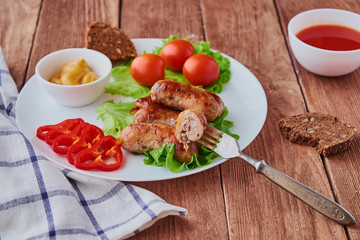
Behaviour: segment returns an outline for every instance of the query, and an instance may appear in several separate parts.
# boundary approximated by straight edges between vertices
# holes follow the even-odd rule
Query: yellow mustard
[[[79,59],[81,60],[75,60],[68,63],[61,68],[61,73],[54,76],[50,79],[50,82],[63,85],[77,85],[89,83],[98,79],[98,78],[95,72],[91,71],[91,70],[88,65],[88,63],[83,59]]]

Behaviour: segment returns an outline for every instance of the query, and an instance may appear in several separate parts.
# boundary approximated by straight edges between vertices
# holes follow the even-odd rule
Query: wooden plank
[[[148,1],[143,0],[139,1],[124,0],[122,6],[122,12],[121,27],[128,33],[131,38],[166,38],[173,34],[179,35],[181,37],[186,37],[195,42],[203,39],[203,34],[201,22],[201,13],[200,7],[197,1],[177,1],[173,0],[169,1],[162,1],[158,0]]]
[[[26,71],[29,59],[33,39],[35,32],[38,16],[40,10],[41,0],[22,1],[18,0],[11,1],[7,0],[0,0],[1,11],[0,18],[0,45],[2,48],[10,72],[19,90],[20,90],[24,83]]]
[[[119,0],[104,1],[87,1],[83,0],[79,1],[73,1],[69,0],[59,1],[44,0],[41,11],[32,51],[31,58],[26,78],[27,80],[34,75],[36,63],[43,57],[49,53],[60,49],[78,47],[85,47],[85,32],[88,24],[94,21],[106,21],[114,26],[118,26],[119,12]]]
[[[323,77],[313,74],[302,68],[291,53],[292,59],[302,87],[309,111],[313,112],[316,111],[333,114],[353,124],[359,129],[360,127],[360,69],[346,76],[333,78]],[[360,217],[360,182],[359,178],[360,166],[357,160],[360,153],[360,143],[358,133],[349,150],[343,153],[324,159],[325,166],[331,182],[337,201],[350,211],[359,222]],[[288,1],[278,0],[277,3],[284,32],[287,32],[287,25],[291,18],[297,14],[303,11],[315,8],[338,8],[354,12],[360,14],[360,8],[359,1],[354,0],[350,1],[315,1],[307,0],[299,2],[294,0]],[[348,228],[348,234],[350,239],[360,239],[360,227],[357,225]]]
[[[151,237],[163,239],[167,236],[184,239],[190,239],[194,237],[213,236],[223,239],[227,236],[226,222],[220,181],[219,170],[215,168],[214,170],[194,176],[180,179],[160,182],[137,184],[152,191],[171,203],[185,207],[189,210],[189,216],[165,219],[144,233],[140,233],[137,237],[147,239]],[[28,80],[34,73],[35,66],[39,59],[50,52],[69,47],[84,47],[84,42],[83,38],[87,24],[95,20],[102,20],[118,26],[118,12],[119,6],[117,1],[80,1],[60,1],[52,2],[45,0],[40,15],[37,33],[35,38],[32,56],[27,77]],[[160,1],[148,3],[147,1],[129,2],[124,1],[121,24],[130,37],[166,37],[172,34],[177,34],[197,40],[201,38],[202,34],[200,15],[196,12],[197,19],[187,19],[188,13],[180,6],[176,6],[177,2],[166,4]],[[172,28],[167,29],[167,26],[157,25],[156,22],[165,22],[169,19],[169,15],[173,17],[172,22],[179,18],[184,20],[185,24],[178,28],[179,24],[173,23]],[[150,23],[142,19],[146,11],[153,14],[145,15],[155,19],[150,19],[153,24],[142,26]],[[218,218],[210,218],[214,213]],[[174,12],[175,7],[180,12]],[[184,6],[191,3],[184,2]],[[80,14],[85,10],[87,14]],[[195,31],[199,35],[192,35]]]
[[[131,239],[228,239],[228,233],[224,208],[224,202],[223,198],[219,168],[213,168],[205,172],[190,176],[177,179],[164,181],[143,183],[133,183],[157,194],[170,203],[181,206],[189,210],[188,216],[174,217],[170,217],[155,223],[153,227],[141,232]],[[140,0],[136,1],[123,1],[121,19],[121,28],[132,38],[165,38],[172,34],[176,34],[182,37],[188,37],[194,41],[201,40],[203,35],[202,31],[200,10],[198,2],[189,0],[183,1]]]
[[[330,197],[333,197],[322,161],[313,149],[292,144],[282,137],[278,129],[278,121],[283,117],[300,113],[306,111],[302,95],[290,61],[289,56],[273,2],[269,0],[249,1],[236,0],[232,1],[202,1],[202,8],[206,40],[211,41],[213,47],[237,59],[249,68],[258,78],[265,90],[269,104],[267,120],[260,134],[250,146],[246,148],[244,152],[258,159],[265,159],[269,165],[296,179]],[[240,160],[232,160],[224,163],[221,167],[229,226],[230,239],[345,239],[346,235],[343,227],[326,218],[272,183],[261,176],[255,175],[253,169]],[[291,8],[290,3],[287,8]]]

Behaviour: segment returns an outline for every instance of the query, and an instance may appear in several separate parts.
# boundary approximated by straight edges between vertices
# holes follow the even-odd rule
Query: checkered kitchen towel
[[[187,215],[187,210],[167,203],[156,195],[148,191],[126,183],[96,179],[78,174],[68,170],[60,170],[39,153],[19,131],[15,121],[15,104],[18,93],[14,82],[9,73],[0,46],[0,236],[0,240],[15,239],[120,239],[129,237],[147,228],[159,219],[169,215]]]

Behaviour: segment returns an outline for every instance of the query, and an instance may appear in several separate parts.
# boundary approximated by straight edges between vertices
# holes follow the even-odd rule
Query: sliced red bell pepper
[[[79,141],[81,134],[82,136],[83,131],[86,126],[89,126],[89,123],[84,122],[79,124],[72,130],[73,131],[58,136],[54,139],[52,144],[52,148],[55,153],[62,154],[67,154],[68,151],[71,146],[75,143]]]
[[[36,134],[38,138],[45,141],[52,146],[53,151],[59,154],[66,154],[70,164],[74,164],[76,168],[87,170],[92,170],[94,169],[106,171],[112,171],[117,169],[121,166],[122,160],[122,155],[121,146],[113,136],[105,136],[102,130],[96,126],[85,122],[80,118],[75,119],[69,119],[57,124],[39,127]]]
[[[67,158],[70,164],[74,164],[74,162],[76,154],[80,152],[80,151],[91,147],[104,136],[104,134],[102,130],[96,126],[91,124],[84,128],[84,129],[78,141],[73,144],[68,150],[67,154]]]
[[[94,145],[90,148],[81,151],[75,156],[74,166],[80,169],[87,170],[93,170],[112,171],[117,169],[121,166],[122,160],[123,154],[122,156],[121,146],[117,143],[115,138],[109,135],[102,138]]]
[[[37,131],[36,136],[40,139],[45,141],[45,136],[50,130],[62,128],[64,125],[68,125],[71,122],[75,121],[75,119],[67,119],[57,124],[49,125],[45,125],[38,128]]]
[[[70,132],[76,128],[80,123],[84,123],[84,120],[80,118],[75,118],[77,119],[68,119],[57,124],[51,125],[46,125],[38,128],[37,131],[37,137],[42,140],[43,140],[51,146],[55,138],[63,134],[69,133]]]

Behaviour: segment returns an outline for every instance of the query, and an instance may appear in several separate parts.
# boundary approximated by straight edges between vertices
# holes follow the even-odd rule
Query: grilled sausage
[[[187,143],[194,142],[198,140],[202,137],[203,134],[205,129],[204,124],[206,124],[206,119],[204,115],[202,114],[197,114],[190,110],[186,110],[182,112],[181,112],[178,117],[176,121],[175,128],[175,135],[179,142],[183,143]]]
[[[180,162],[189,162],[193,154],[198,154],[198,150],[196,144],[192,142],[186,145],[179,142],[174,135],[173,128],[159,124],[142,123],[138,124],[133,124],[129,125],[123,129],[118,140],[122,147],[127,150],[131,152],[141,153],[145,151],[150,151],[158,148],[165,143],[175,143],[175,148],[174,159]]]
[[[147,105],[149,106],[140,109],[136,112],[134,116],[133,123],[154,123],[166,125],[172,127],[174,127],[177,119],[180,113],[180,112],[172,110],[165,108],[158,107],[153,105]]]
[[[130,114],[134,115],[136,112],[142,108],[144,108],[150,106],[155,106],[159,105],[152,101],[150,95],[145,97],[137,99],[135,102],[134,107],[130,110]]]
[[[181,82],[177,82],[172,80],[160,80],[155,83],[151,89],[150,94],[151,100],[159,104],[178,110],[182,111],[188,109],[192,110],[196,113],[203,113],[208,121],[213,121],[222,114],[225,108],[224,104],[220,97],[203,89],[198,88],[189,84]]]

